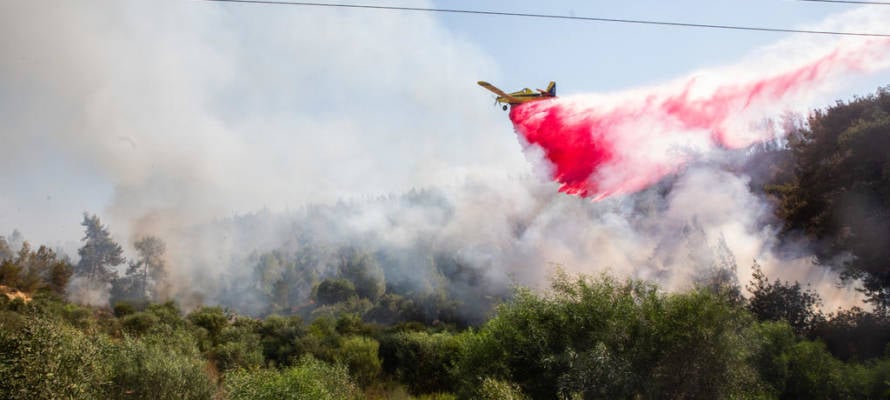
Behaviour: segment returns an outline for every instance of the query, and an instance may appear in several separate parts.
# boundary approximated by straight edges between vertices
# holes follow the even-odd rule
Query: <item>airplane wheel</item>
[[[509,106],[505,105],[503,107],[502,105],[502,109],[505,111],[509,108],[507,107]]]

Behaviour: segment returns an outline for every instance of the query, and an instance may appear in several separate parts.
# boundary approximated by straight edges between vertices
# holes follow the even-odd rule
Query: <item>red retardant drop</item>
[[[709,85],[700,83],[701,77],[688,79],[684,84],[639,91],[632,94],[610,99],[603,96],[576,96],[555,98],[514,105],[510,112],[510,118],[525,147],[539,149],[548,166],[552,179],[559,183],[561,192],[599,200],[612,195],[636,192],[652,185],[668,174],[674,173],[694,155],[722,148],[740,148],[775,137],[773,130],[755,125],[768,117],[781,114],[789,104],[803,100],[835,78],[855,72],[869,71],[886,60],[888,41],[871,42],[859,46],[835,50],[810,63],[778,73],[740,83],[728,81],[722,74]]]

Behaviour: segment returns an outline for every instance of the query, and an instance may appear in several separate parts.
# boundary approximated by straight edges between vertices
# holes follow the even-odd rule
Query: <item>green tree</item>
[[[12,259],[7,259],[0,262],[0,285],[7,286],[13,288],[19,288],[23,272],[23,268]]]
[[[869,312],[857,307],[852,308],[832,313],[815,325],[812,331],[812,336],[819,338],[834,356],[846,361],[863,361],[888,355],[886,351],[890,342],[890,317],[884,313]]]
[[[84,213],[84,218],[81,225],[85,228],[84,244],[78,251],[80,259],[75,269],[75,274],[85,277],[93,284],[106,284],[111,282],[118,274],[110,268],[124,263],[123,251],[120,245],[113,240],[106,226],[103,226],[97,216]]]
[[[356,293],[359,297],[366,298],[373,302],[385,293],[385,281],[382,269],[378,263],[371,254],[365,253],[355,248],[349,247],[340,250],[337,267],[339,276],[349,281],[354,285]]]
[[[356,295],[356,289],[352,282],[345,279],[325,279],[317,286],[315,293],[315,297],[318,302],[323,305],[330,305],[346,301]]]
[[[12,287],[27,293],[33,293],[41,289],[46,289],[58,295],[63,295],[72,272],[72,266],[65,261],[60,259],[55,252],[46,246],[42,246],[36,251],[32,251],[29,243],[24,241],[15,257],[0,261],[0,284]]]
[[[851,279],[861,278],[870,300],[880,308],[886,308],[890,303],[890,246],[886,246],[886,239],[890,234],[890,87],[879,89],[876,94],[837,104],[825,110],[817,110],[809,117],[807,126],[789,140],[789,161],[775,183],[767,188],[781,201],[777,212],[783,220],[786,231],[803,232],[816,243],[818,260],[824,262],[843,262],[845,266],[844,276]],[[853,257],[841,257],[848,254]]]
[[[807,333],[824,318],[819,310],[821,303],[821,298],[816,292],[810,289],[804,290],[797,281],[793,284],[778,280],[771,283],[755,260],[753,267],[752,280],[747,287],[752,296],[749,300],[748,308],[760,321],[785,321],[799,334]]]
[[[137,241],[134,245],[138,254],[137,261],[131,262],[127,271],[127,275],[131,277],[136,284],[137,290],[141,298],[151,300],[157,299],[156,287],[162,280],[166,273],[166,267],[164,258],[166,247],[164,243],[160,238],[153,236],[146,236]]]
[[[15,255],[9,243],[4,236],[0,236],[0,262],[12,259]]]

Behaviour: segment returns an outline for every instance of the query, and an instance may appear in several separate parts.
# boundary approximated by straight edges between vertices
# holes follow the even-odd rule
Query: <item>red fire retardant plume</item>
[[[668,174],[675,172],[693,155],[718,148],[738,148],[771,138],[771,130],[753,126],[767,116],[781,113],[785,104],[814,90],[827,79],[851,72],[869,70],[878,54],[888,54],[887,42],[871,43],[858,49],[836,50],[810,63],[788,71],[742,83],[726,83],[702,89],[694,77],[676,89],[654,89],[613,103],[587,96],[549,99],[512,106],[510,117],[524,145],[541,150],[554,180],[561,184],[560,191],[598,200],[612,195],[635,192],[650,186]]]

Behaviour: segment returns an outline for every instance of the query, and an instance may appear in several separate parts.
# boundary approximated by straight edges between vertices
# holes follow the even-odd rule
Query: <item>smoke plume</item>
[[[614,93],[572,96],[516,107],[511,116],[520,134],[520,143],[473,83],[480,79],[499,80],[497,63],[473,41],[451,31],[431,15],[285,7],[264,7],[185,1],[12,1],[0,1],[0,182],[7,190],[0,198],[0,232],[20,228],[33,243],[70,243],[68,253],[76,254],[83,211],[95,212],[132,256],[134,242],[145,235],[160,236],[166,244],[172,298],[247,307],[246,291],[232,290],[258,272],[256,254],[277,250],[288,258],[305,248],[306,238],[321,245],[362,247],[380,256],[386,280],[424,289],[443,277],[431,264],[458,266],[463,279],[451,288],[468,303],[516,283],[536,287],[545,286],[551,265],[592,275],[601,271],[655,281],[670,290],[684,289],[714,269],[730,267],[742,284],[750,278],[749,266],[756,258],[768,276],[816,284],[829,306],[855,302],[855,292],[834,288],[834,274],[811,264],[807,244],[780,249],[771,207],[752,187],[748,169],[731,149],[764,139],[779,130],[761,122],[789,108],[805,112],[831,101],[848,76],[886,67],[887,42],[792,37],[748,56],[735,65],[698,72],[668,84]],[[874,7],[845,12],[822,23],[818,29],[880,31],[890,19],[890,7]],[[557,183],[529,177],[536,169],[545,169]],[[329,274],[324,258],[312,270]],[[449,263],[433,261],[438,254],[449,254]],[[562,195],[559,190],[603,200]],[[524,160],[522,144],[533,163]],[[412,195],[414,187],[431,188]],[[307,297],[306,287],[293,289]]]

